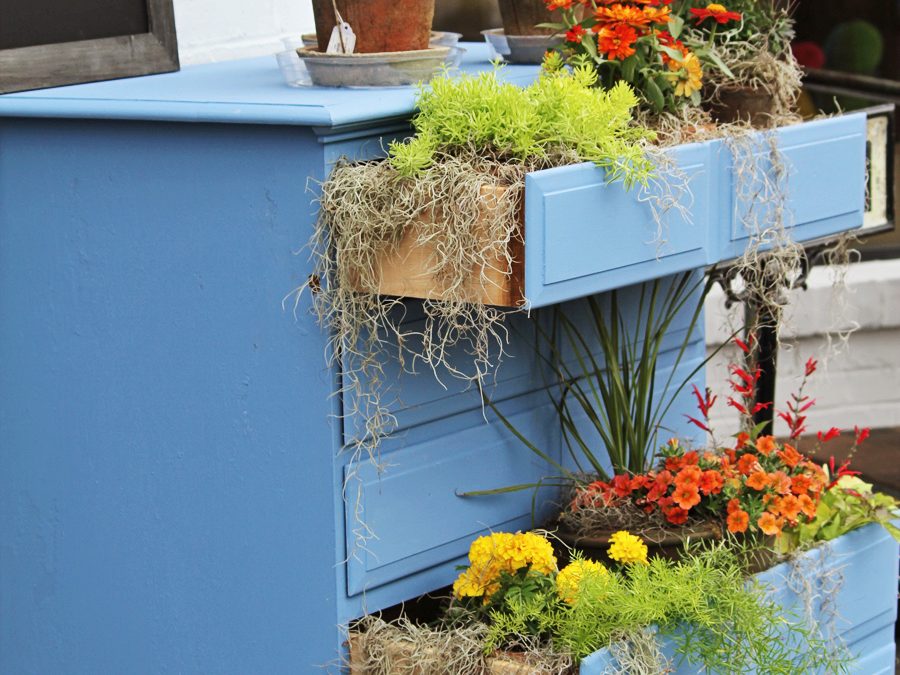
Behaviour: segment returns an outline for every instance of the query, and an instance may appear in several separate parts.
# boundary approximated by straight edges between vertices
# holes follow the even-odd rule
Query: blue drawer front
[[[538,307],[627,285],[702,266],[706,263],[707,234],[712,206],[712,143],[680,146],[669,151],[671,158],[689,182],[691,195],[685,195],[681,204],[692,215],[688,219],[676,209],[668,210],[661,231],[654,219],[650,203],[635,189],[627,191],[621,183],[608,184],[603,171],[590,163],[562,167],[531,173],[526,177],[525,242],[525,295],[531,307]]]
[[[785,182],[786,208],[785,225],[794,241],[805,242],[856,228],[862,225],[865,197],[866,157],[866,118],[864,114],[851,114],[777,129],[777,146],[788,175]],[[766,203],[753,205],[747,197],[770,202],[772,194],[758,180],[741,184],[735,170],[742,165],[741,153],[752,152],[758,168],[772,176],[772,164],[768,158],[770,151],[767,139],[760,134],[757,141],[750,146],[732,152],[724,142],[719,150],[720,174],[725,185],[730,184],[730,188],[722,191],[730,196],[730,201],[723,204],[722,222],[730,224],[730,230],[718,256],[722,260],[738,257],[742,254],[757,225],[767,225],[766,218],[760,219],[755,213],[765,213]]]
[[[345,475],[350,475],[346,508],[349,556],[347,567],[347,593],[353,595],[430,567],[463,557],[472,539],[490,530],[513,530],[531,527],[532,490],[501,495],[463,498],[458,493],[535,482],[555,472],[520,444],[493,414],[488,413],[491,423],[484,422],[479,413],[467,415],[470,428],[447,434],[444,428],[425,428],[410,442],[402,437],[385,442],[382,459],[388,468],[381,473],[367,460],[347,466]],[[510,421],[531,441],[558,459],[560,446],[558,424],[553,424],[553,409],[543,391],[528,399],[535,406],[510,416]],[[364,550],[353,551],[353,532],[357,526],[354,508],[376,537],[367,542]],[[452,580],[453,564],[444,569],[443,584]],[[409,597],[400,592],[395,602]],[[521,408],[524,401],[513,402]]]
[[[836,612],[834,628],[855,658],[849,670],[860,675],[879,673],[893,673],[895,650],[893,629],[897,616],[897,592],[898,548],[896,543],[879,525],[869,525],[834,540],[820,563],[821,549],[815,549],[802,555],[805,561],[799,569],[815,574],[824,569],[826,574],[840,575],[843,581],[832,608],[823,612],[820,596],[812,610],[814,620],[825,620]],[[760,581],[771,586],[773,599],[798,617],[804,616],[803,599],[787,585],[792,572],[788,564],[781,564],[757,576]],[[580,668],[581,675],[600,675],[616,664],[608,649],[602,649],[584,658]],[[693,675],[698,667],[683,663],[675,671],[675,675]],[[664,651],[670,658],[677,657],[672,642],[663,638]]]
[[[440,381],[419,363],[416,372],[403,371],[396,359],[384,361],[384,379],[396,394],[387,398],[391,412],[397,420],[397,432],[438,419],[480,408],[481,396],[476,386],[446,375]],[[538,341],[536,324],[547,327],[551,318],[547,309],[530,315],[516,314],[508,318],[509,339],[505,347],[507,354],[496,373],[485,382],[485,392],[493,401],[508,399],[545,387],[550,376],[535,358],[534,346]],[[344,443],[349,444],[366,429],[358,414],[354,391],[342,392],[343,410],[348,413],[343,420]],[[641,289],[640,285],[618,289],[620,306],[624,314],[627,330],[634,330]],[[691,301],[673,321],[663,347],[667,349],[681,342],[694,307]],[[577,299],[563,307],[568,315],[590,335],[590,319],[585,300]],[[461,364],[469,363],[471,358],[461,344],[451,348],[450,361]],[[421,330],[424,321],[412,318],[406,325],[408,330]],[[609,296],[601,296],[600,301],[605,309],[609,306]],[[664,280],[660,290],[663,295],[671,281]],[[572,359],[569,349],[564,345],[563,352],[567,359]],[[410,316],[417,309],[411,305]]]

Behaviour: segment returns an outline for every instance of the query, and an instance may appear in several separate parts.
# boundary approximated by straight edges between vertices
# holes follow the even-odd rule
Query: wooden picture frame
[[[173,6],[173,0],[145,0],[149,29],[147,33],[29,46],[0,50],[0,94],[79,83],[175,71],[179,69],[179,64]]]

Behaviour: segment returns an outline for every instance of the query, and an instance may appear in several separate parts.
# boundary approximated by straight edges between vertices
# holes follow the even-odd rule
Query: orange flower
[[[767,456],[773,452],[777,447],[773,436],[769,435],[770,436],[762,436],[757,439],[756,444],[756,449],[763,455]]]
[[[801,507],[802,512],[810,519],[816,518],[817,512],[817,506],[813,499],[808,494],[803,494],[798,497],[798,501]]]
[[[626,25],[636,29],[642,29],[650,23],[651,19],[639,8],[629,5],[624,5],[619,2],[610,6],[598,8],[596,12],[595,17],[600,24],[609,24],[614,23],[618,26],[622,25]]]
[[[793,468],[804,458],[792,445],[785,443],[783,451],[777,453],[779,457],[788,467]]]
[[[697,487],[681,486],[677,486],[672,496],[673,499],[678,506],[686,511],[695,506],[702,500]]]
[[[665,516],[669,523],[676,525],[682,525],[688,520],[688,511],[679,507],[671,507],[665,511]]]
[[[599,30],[598,35],[598,47],[599,51],[605,53],[610,60],[622,60],[634,54],[635,50],[633,46],[638,37],[636,31],[631,27],[623,23],[618,23],[614,28],[604,27]]]
[[[747,486],[755,490],[760,491],[764,490],[769,484],[769,476],[763,471],[756,471],[748,477],[746,484]]]
[[[670,8],[666,6],[661,7],[645,6],[643,10],[644,15],[648,19],[650,23],[663,24],[668,24],[670,17]]]
[[[769,512],[764,512],[757,521],[757,524],[762,532],[770,536],[774,535],[776,536],[781,534],[783,524],[783,520],[775,516]]]
[[[702,471],[697,465],[688,465],[681,470],[675,477],[674,482],[677,487],[686,487],[692,489],[698,489],[699,487]]]
[[[704,495],[717,494],[720,492],[724,484],[724,479],[720,472],[713,470],[708,470],[703,472],[699,484],[699,488]]]
[[[727,513],[730,514],[740,509],[739,499],[733,498],[727,503]]]
[[[791,492],[796,495],[805,495],[809,490],[812,485],[812,482],[809,476],[805,474],[800,474],[791,478]]]
[[[789,494],[791,490],[791,478],[784,472],[779,470],[774,472],[769,475],[770,484],[778,494],[783,495]]]
[[[735,447],[735,450],[739,450],[746,444],[747,444],[750,439],[750,435],[745,432],[741,432],[737,435]]]
[[[700,459],[698,451],[689,451],[684,454],[683,458],[685,465],[697,465]]]
[[[733,533],[738,533],[745,532],[749,523],[749,516],[747,512],[741,509],[737,509],[730,513],[727,518],[727,526],[729,531]]]
[[[801,511],[801,505],[799,499],[793,495],[788,495],[777,501],[778,510],[780,514],[790,521],[796,521]]]
[[[720,24],[724,24],[730,21],[740,21],[743,16],[739,13],[728,11],[723,5],[716,3],[711,3],[704,9],[692,8],[690,11],[696,19],[698,25],[710,17]]]
[[[757,468],[758,464],[756,455],[749,453],[744,453],[738,461],[738,469],[740,473],[746,476],[753,472]]]

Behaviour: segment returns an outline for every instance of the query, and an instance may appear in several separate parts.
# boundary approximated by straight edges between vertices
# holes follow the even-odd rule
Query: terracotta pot
[[[355,53],[374,53],[419,50],[428,49],[436,0],[336,0],[337,7],[343,19],[349,23],[357,36]],[[312,0],[319,50],[325,52],[335,21],[332,0]]]
[[[652,530],[634,533],[641,537],[648,548],[648,557],[658,556],[677,561],[687,539],[694,541],[718,540],[722,538],[722,528],[717,522],[703,522],[688,527]],[[579,535],[560,524],[554,534],[568,547],[581,551],[588,559],[606,563],[612,562],[606,555],[613,530],[598,532],[589,536]],[[560,566],[568,563],[569,557],[567,548],[560,546],[557,555]]]
[[[534,27],[539,23],[553,22],[553,17],[551,13],[546,7],[544,0],[499,0],[499,7],[503,23],[504,32],[507,36],[514,35],[547,35],[552,33],[552,29],[538,28]]]
[[[772,95],[764,90],[751,87],[723,87],[718,90],[715,100],[709,100],[704,106],[711,114],[716,121],[722,123],[749,122],[755,127],[767,127],[774,108],[774,99]]]

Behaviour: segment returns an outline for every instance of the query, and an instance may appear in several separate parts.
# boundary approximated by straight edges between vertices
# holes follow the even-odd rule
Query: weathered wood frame
[[[145,33],[0,50],[0,93],[29,90],[78,83],[174,71],[179,69],[176,33],[172,0],[145,0],[148,14],[149,32]]]

